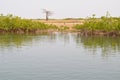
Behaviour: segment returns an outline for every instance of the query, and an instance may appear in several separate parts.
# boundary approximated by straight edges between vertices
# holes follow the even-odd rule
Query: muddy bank
[[[24,34],[28,33],[37,34],[45,32],[53,32],[58,30],[48,29],[50,30],[42,30],[36,29],[32,30],[20,29],[16,29],[8,30],[4,30],[0,29],[0,32],[1,34],[8,33],[20,34]]]
[[[0,33],[5,34],[3,33],[8,33],[21,34],[31,33],[34,34],[39,34],[45,32],[72,32],[77,33],[82,36],[112,36],[113,37],[120,36],[120,31],[110,31],[96,30],[91,30],[93,31],[89,30],[78,30],[74,28],[71,29],[69,28],[65,30],[52,29],[48,29],[44,30],[38,29],[29,30],[23,29],[18,29],[4,30],[0,29]]]

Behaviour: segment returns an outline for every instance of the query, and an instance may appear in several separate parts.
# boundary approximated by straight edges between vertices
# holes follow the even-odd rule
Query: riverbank
[[[83,36],[91,36],[95,35],[99,36],[97,35],[102,36],[114,36],[112,37],[116,36],[120,36],[120,18],[104,17],[97,19],[99,18],[96,18],[92,17],[92,18],[81,20],[51,20],[47,21],[43,20],[35,20],[33,21],[42,22],[49,25],[53,25],[57,26],[58,30],[59,29],[58,31],[72,32],[76,32]]]
[[[47,20],[49,21],[43,20],[22,19],[19,17],[14,16],[10,15],[5,16],[1,15],[0,16],[0,33],[13,33],[20,34],[29,33],[33,33],[38,34],[44,32],[57,32],[55,31],[64,32],[76,32],[82,35],[87,36],[97,35],[104,36],[120,36],[120,18],[108,17],[107,16],[99,18],[95,18],[94,16],[87,19],[78,19],[72,20],[74,19],[66,20],[59,19],[51,20]]]

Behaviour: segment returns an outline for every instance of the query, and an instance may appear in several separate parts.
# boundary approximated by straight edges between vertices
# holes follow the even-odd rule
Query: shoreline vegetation
[[[11,15],[11,14],[5,16],[1,14],[0,17],[0,33],[8,33],[6,32],[11,33],[21,33],[19,34],[26,33],[36,33],[43,32],[47,30],[54,30],[58,27],[57,26],[50,24],[52,25],[50,25],[40,22],[33,21],[29,19],[21,19],[20,17]]]
[[[75,26],[76,29],[81,31],[79,32],[83,35],[96,35],[111,36],[120,36],[120,17],[111,17],[108,11],[106,14],[106,16],[102,16],[101,18],[95,18],[95,14],[91,15],[93,16],[89,18],[84,21],[84,24],[80,25],[79,24]]]
[[[78,18],[80,19],[69,18],[63,19],[59,20],[61,19],[57,19],[51,20],[51,19],[47,21],[46,20],[32,19],[23,19],[17,16],[10,15],[12,14],[6,15],[0,14],[0,33],[15,33],[20,34],[29,33],[33,33],[50,32],[59,31],[72,32],[76,32],[80,34],[80,35],[87,36],[97,35],[108,36],[120,36],[120,17],[111,17],[109,13],[107,11],[106,16],[102,16],[101,18],[95,18],[95,16],[93,13],[92,17],[89,17],[85,19]]]

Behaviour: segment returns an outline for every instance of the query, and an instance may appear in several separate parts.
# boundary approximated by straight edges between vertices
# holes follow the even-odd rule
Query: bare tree
[[[43,9],[43,13],[45,13],[46,17],[46,21],[48,21],[50,15],[51,16],[52,15],[52,11],[49,11],[45,9]]]

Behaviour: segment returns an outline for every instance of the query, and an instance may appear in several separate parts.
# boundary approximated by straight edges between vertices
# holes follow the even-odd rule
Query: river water
[[[109,37],[95,36],[87,37],[78,35],[80,34],[74,33],[61,33],[55,32],[53,33],[42,33],[38,35],[32,34],[17,35],[13,34],[6,34],[0,35],[0,80],[120,80],[120,38],[118,37]]]

